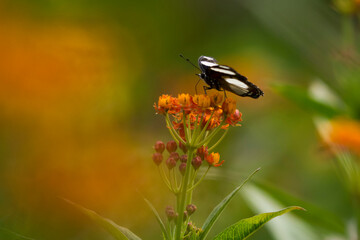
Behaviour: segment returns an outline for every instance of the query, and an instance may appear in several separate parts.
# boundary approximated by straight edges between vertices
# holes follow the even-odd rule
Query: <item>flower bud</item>
[[[186,169],[186,163],[182,162],[179,166],[179,170],[182,176],[183,174],[184,176]]]
[[[170,157],[175,158],[173,159],[177,162],[180,158],[179,154],[176,152],[172,152],[170,155]]]
[[[231,114],[235,111],[236,107],[236,101],[234,99],[230,98],[226,98],[223,103],[222,106],[222,108],[225,114]]]
[[[172,141],[167,142],[166,148],[169,153],[171,153],[175,151],[176,151],[177,147],[177,145],[175,141],[174,140],[170,140]]]
[[[173,207],[171,206],[167,206],[165,209],[165,213],[169,221],[176,219],[178,215],[175,211]]]
[[[183,155],[181,155],[180,160],[182,163],[186,163],[187,161],[188,156],[185,154]]]
[[[189,216],[190,215],[186,212],[188,211],[184,211],[183,221],[184,220],[185,221]]]
[[[187,229],[188,232],[190,232],[194,227],[192,222],[188,222]]]
[[[157,152],[153,154],[152,158],[154,162],[156,165],[160,165],[163,159],[163,157],[161,153]]]
[[[207,147],[203,146],[197,149],[197,155],[200,156],[201,159],[205,159],[206,158],[208,154],[208,149],[207,151],[208,147],[206,146]]]
[[[175,167],[176,165],[176,160],[174,158],[170,157],[166,160],[166,164],[169,169],[169,170]]]
[[[241,115],[242,115],[238,109],[236,109],[232,115],[231,117],[236,121],[242,120],[241,119]]]
[[[186,145],[184,145],[180,140],[179,144],[179,148],[185,153],[187,152],[187,148]]]
[[[161,153],[163,152],[165,148],[165,144],[161,141],[157,141],[154,146],[154,148],[156,152]]]
[[[201,158],[199,156],[195,156],[197,157],[193,158],[192,163],[191,161],[193,168],[194,166],[195,171],[196,170],[201,166],[202,162]]]
[[[190,204],[186,206],[186,210],[189,216],[193,214],[197,209],[197,208],[194,204]]]
[[[186,141],[185,132],[183,125],[182,127],[181,125],[179,129],[178,129],[180,137],[185,141]]]

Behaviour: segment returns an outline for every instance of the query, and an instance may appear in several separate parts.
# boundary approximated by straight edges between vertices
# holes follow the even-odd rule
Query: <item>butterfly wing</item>
[[[218,80],[221,87],[222,88],[235,94],[243,97],[248,96],[253,98],[257,98],[261,95],[263,95],[263,93],[257,86],[252,83],[248,81],[246,77],[238,73],[237,71],[230,67],[225,65],[219,65],[210,68],[211,72],[210,74],[211,78],[215,78]]]
[[[223,89],[234,93],[235,94],[243,97],[248,96],[253,98],[257,98],[264,93],[256,86],[252,83],[248,81],[246,77],[238,73],[237,71],[230,67],[225,65],[219,65],[215,58],[205,56],[201,56],[198,60],[199,66],[204,75],[204,80],[213,88],[219,90]]]
[[[219,66],[219,65],[215,59],[211,57],[204,56],[200,56],[198,60],[198,64],[202,72],[206,74],[206,75],[210,73],[211,70],[209,69],[212,67]]]
[[[257,97],[263,96],[263,91],[258,88],[257,86],[250,82],[246,80],[244,81],[237,78],[232,78],[227,77],[223,78],[223,81],[220,81],[222,88],[240,96],[244,97],[247,96],[254,98],[259,98]]]

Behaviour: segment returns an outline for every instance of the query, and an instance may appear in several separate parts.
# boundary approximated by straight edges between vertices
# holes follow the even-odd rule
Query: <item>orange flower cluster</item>
[[[242,121],[240,111],[236,107],[236,103],[234,99],[229,98],[223,99],[223,95],[220,93],[215,93],[209,96],[201,94],[192,96],[188,94],[182,93],[177,98],[169,95],[164,95],[160,96],[157,105],[155,102],[154,107],[157,113],[166,115],[168,114],[172,115],[175,120],[173,122],[174,128],[179,131],[180,135],[184,137],[183,128],[183,120],[186,119],[186,123],[188,128],[193,129],[196,125],[200,125],[203,129],[207,124],[207,131],[217,127],[221,124],[223,129],[227,129],[229,125],[237,126],[240,121]]]

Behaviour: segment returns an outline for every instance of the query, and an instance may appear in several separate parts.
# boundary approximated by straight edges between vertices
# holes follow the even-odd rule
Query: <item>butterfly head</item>
[[[205,79],[206,77],[205,73],[201,72],[203,73],[196,74],[194,74],[198,76],[202,79]]]

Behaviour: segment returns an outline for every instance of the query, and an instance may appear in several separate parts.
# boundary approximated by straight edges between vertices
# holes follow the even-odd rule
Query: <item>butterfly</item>
[[[246,77],[238,73],[237,71],[230,67],[225,65],[220,65],[214,58],[206,56],[200,56],[198,60],[198,64],[202,73],[196,75],[203,79],[208,86],[204,86],[204,90],[215,89],[219,91],[224,90],[228,91],[240,96],[244,97],[248,97],[257,98],[264,95],[263,91],[255,85],[248,81]]]
[[[193,64],[190,60],[186,58],[182,55],[179,55],[195,67],[201,71],[201,73],[197,74],[200,78],[197,84],[199,83],[200,79],[203,79],[208,86],[204,86],[204,91],[212,89],[215,89],[219,91],[228,91],[233,93],[239,96],[257,98],[264,95],[263,91],[254,84],[248,81],[246,77],[238,73],[237,71],[230,67],[225,65],[220,65],[214,58],[206,56],[199,56],[198,63],[199,67]]]

